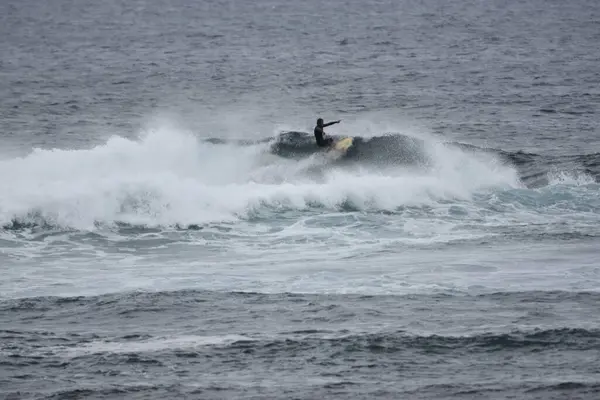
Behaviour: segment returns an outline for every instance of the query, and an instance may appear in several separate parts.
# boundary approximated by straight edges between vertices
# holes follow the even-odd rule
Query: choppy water
[[[12,1],[0,3],[0,138],[0,395],[13,398],[596,398],[600,393],[598,361],[600,265],[600,138],[599,5],[593,1],[463,2],[449,5],[431,1],[335,1],[324,3],[206,1],[52,2]],[[354,136],[356,146],[336,161],[317,151],[311,134],[317,116],[343,122],[326,130],[337,137]]]

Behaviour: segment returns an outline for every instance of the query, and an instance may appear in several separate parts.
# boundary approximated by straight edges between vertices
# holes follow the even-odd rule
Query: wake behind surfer
[[[329,126],[336,124],[341,122],[341,120],[330,122],[325,124],[322,118],[318,118],[316,127],[314,129],[314,134],[316,142],[319,147],[326,147],[330,146],[333,142],[333,138],[324,138],[325,134],[323,128]]]

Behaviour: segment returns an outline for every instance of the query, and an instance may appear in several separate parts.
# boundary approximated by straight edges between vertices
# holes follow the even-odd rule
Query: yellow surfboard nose
[[[333,147],[337,150],[342,151],[346,151],[353,143],[353,138],[349,137],[347,137],[336,142]]]

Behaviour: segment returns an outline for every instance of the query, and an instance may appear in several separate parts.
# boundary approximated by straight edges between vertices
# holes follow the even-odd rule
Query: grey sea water
[[[226,398],[596,399],[600,394],[600,296],[600,121],[600,4],[595,1],[341,1],[122,1],[1,1],[0,7],[0,397],[9,399]],[[354,137],[354,147],[337,160],[315,148],[312,130],[317,117],[342,122],[325,130],[334,137]]]

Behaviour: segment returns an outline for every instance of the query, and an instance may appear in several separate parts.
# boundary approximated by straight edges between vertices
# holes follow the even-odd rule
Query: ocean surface
[[[599,399],[600,395],[600,4],[597,0],[470,0],[451,2],[432,0],[343,0],[294,2],[281,0],[105,0],[3,0],[0,9],[0,399]],[[354,137],[354,146],[337,158],[316,148],[312,131],[317,117],[342,122],[325,129],[333,138]]]

